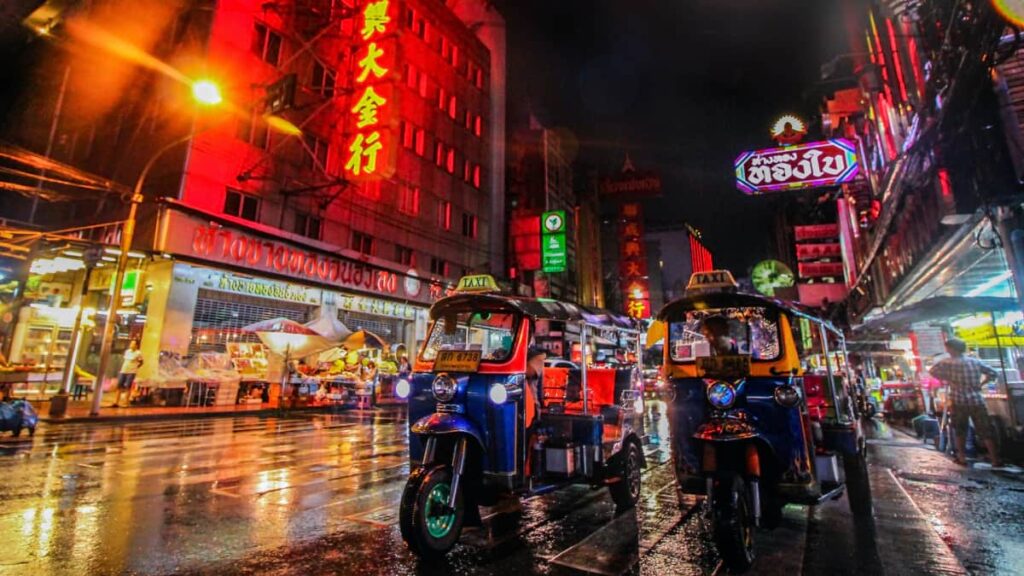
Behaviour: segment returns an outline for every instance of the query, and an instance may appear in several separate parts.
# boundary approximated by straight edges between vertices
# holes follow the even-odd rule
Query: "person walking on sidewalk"
[[[118,408],[121,404],[121,398],[123,392],[127,395],[127,403],[131,401],[132,392],[134,383],[138,369],[142,366],[143,361],[137,340],[132,339],[128,348],[124,353],[122,364],[118,377],[117,388],[117,395],[113,406]]]
[[[954,337],[945,342],[945,347],[950,357],[940,361],[931,368],[930,374],[941,381],[946,382],[949,388],[948,402],[952,405],[953,413],[952,418],[956,439],[957,464],[966,465],[966,440],[969,420],[973,421],[975,428],[975,436],[983,440],[993,467],[1000,467],[1001,463],[990,420],[980,389],[985,383],[996,380],[997,372],[976,358],[965,356],[966,348],[965,342]]]

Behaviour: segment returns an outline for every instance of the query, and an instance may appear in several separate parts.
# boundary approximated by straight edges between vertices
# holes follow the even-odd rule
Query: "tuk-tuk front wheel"
[[[712,509],[712,525],[715,542],[724,564],[732,573],[740,573],[748,571],[755,560],[754,543],[754,534],[755,528],[753,512],[746,481],[738,474],[716,478],[713,494]]]
[[[639,447],[635,442],[627,442],[626,447],[619,456],[619,469],[617,473],[619,480],[609,485],[609,491],[618,510],[628,510],[635,506],[640,496],[643,457]]]
[[[872,511],[872,500],[866,456],[863,448],[854,455],[848,454],[843,455],[844,470],[846,481],[846,491],[851,512],[855,515],[860,516],[870,515]]]
[[[456,495],[454,508],[449,506],[451,491],[452,469],[447,465],[438,465],[419,471],[410,478],[403,494],[400,511],[400,525],[403,537],[414,553],[422,557],[439,557],[451,550],[457,542],[461,534],[464,516],[463,494],[461,489]]]

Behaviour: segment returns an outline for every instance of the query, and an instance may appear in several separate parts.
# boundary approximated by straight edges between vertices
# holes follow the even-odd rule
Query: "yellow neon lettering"
[[[363,13],[364,23],[361,32],[362,40],[367,40],[376,33],[384,33],[386,24],[390,22],[390,18],[387,14],[389,0],[380,0],[380,1],[368,3]]]
[[[380,49],[374,41],[367,45],[367,52],[365,57],[358,62],[360,68],[360,72],[356,79],[359,82],[364,82],[372,72],[375,77],[380,78],[389,71],[379,64],[378,60],[384,53],[383,49]]]
[[[382,146],[380,132],[374,131],[368,135],[358,134],[349,148],[351,154],[349,159],[344,168],[356,176],[362,173],[371,174],[376,171],[377,155]]]
[[[380,107],[388,101],[375,92],[372,86],[368,86],[350,112],[358,114],[356,125],[359,129],[369,125],[373,125],[378,123],[378,118],[377,113]]]

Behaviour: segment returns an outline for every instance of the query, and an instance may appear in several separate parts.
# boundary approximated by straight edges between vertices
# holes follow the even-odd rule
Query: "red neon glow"
[[[950,177],[947,169],[941,168],[938,172],[938,177],[942,196],[945,201],[953,201],[953,193],[950,181]]]
[[[907,38],[909,55],[913,77],[918,98],[923,100],[925,96],[925,91],[924,70],[920,60],[916,40],[909,24],[904,23],[903,28],[904,34]]]
[[[873,12],[869,11],[869,17],[875,48],[878,58],[878,64],[881,68],[882,77],[886,96],[892,101],[892,95],[889,80],[887,60],[882,45]]]
[[[895,74],[899,85],[901,98],[904,103],[908,101],[907,91],[900,57],[893,24],[891,19],[887,17],[886,24],[890,43],[892,60],[893,60]]]
[[[350,111],[355,116],[354,123],[358,130],[369,128],[368,132],[355,132],[347,148],[349,154],[343,168],[349,175],[358,177],[381,176],[378,172],[382,165],[380,158],[382,151],[386,154],[390,146],[386,131],[377,129],[389,100],[381,95],[372,84],[363,88]],[[369,81],[384,78],[390,70],[382,62],[387,56],[385,49],[374,40],[375,36],[386,34],[392,20],[388,13],[390,0],[380,0],[367,3],[363,9],[360,36],[367,43],[361,57],[357,62],[355,81],[359,84],[365,84]],[[412,145],[412,131],[403,139]]]

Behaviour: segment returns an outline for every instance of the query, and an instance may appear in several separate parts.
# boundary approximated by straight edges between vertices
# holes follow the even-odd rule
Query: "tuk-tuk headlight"
[[[457,386],[456,380],[447,374],[439,374],[434,380],[432,384],[432,390],[435,397],[439,402],[449,402],[454,398]]]
[[[736,390],[731,384],[721,381],[717,381],[709,386],[707,392],[707,397],[709,402],[713,407],[724,410],[729,408],[736,402]]]
[[[405,399],[409,397],[411,390],[411,386],[409,381],[405,379],[399,379],[395,386],[395,394],[398,398]]]
[[[799,389],[786,383],[785,385],[779,386],[774,390],[774,397],[777,403],[782,406],[787,408],[791,408],[799,404],[802,399]]]
[[[507,401],[508,397],[508,390],[504,384],[500,383],[495,383],[490,386],[488,393],[489,398],[494,404],[499,405]]]

